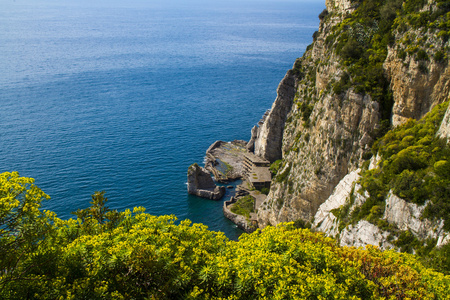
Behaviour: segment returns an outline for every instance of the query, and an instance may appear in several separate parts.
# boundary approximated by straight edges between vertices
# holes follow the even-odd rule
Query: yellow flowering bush
[[[380,250],[374,246],[363,249],[339,247],[334,240],[308,230],[295,228],[292,222],[242,235],[238,241],[229,241],[223,233],[209,231],[205,225],[192,223],[187,220],[178,222],[174,216],[154,216],[147,214],[143,208],[120,212],[109,210],[105,205],[107,200],[102,193],[94,193],[91,208],[76,211],[77,219],[60,220],[51,212],[41,212],[39,208],[40,201],[49,197],[32,184],[32,179],[22,178],[16,173],[1,173],[0,199],[2,223],[0,241],[0,249],[4,255],[0,258],[0,299],[7,299],[450,299],[450,277],[425,267],[412,255]],[[15,216],[16,223],[7,223],[8,216]],[[25,212],[17,207],[29,207]]]

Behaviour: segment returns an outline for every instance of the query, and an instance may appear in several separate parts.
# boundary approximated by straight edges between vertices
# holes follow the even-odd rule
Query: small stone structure
[[[244,166],[245,174],[244,178],[253,188],[261,190],[263,188],[270,188],[271,180],[271,174],[269,170],[270,162],[264,159],[249,152],[244,155],[244,160],[243,164]]]
[[[203,168],[195,163],[189,167],[187,176],[188,182],[187,181],[188,194],[198,195],[197,196],[214,200],[220,200],[224,195],[227,189],[223,186],[216,186],[210,174]]]
[[[225,183],[242,178],[243,174],[243,170],[242,163],[244,155],[246,152],[245,141],[236,140],[231,142],[217,141],[210,146],[206,152],[205,163],[205,169],[212,173],[217,182]]]
[[[248,233],[255,231],[258,227],[257,214],[255,213],[258,209],[263,201],[265,200],[266,196],[258,191],[251,190],[247,190],[243,185],[239,185],[236,189],[236,195],[229,200],[224,202],[223,207],[223,212],[225,217],[226,217],[236,224],[239,228]],[[251,212],[249,219],[244,216],[233,213],[230,208],[235,203],[242,197],[246,196],[251,195],[254,199],[254,206],[253,208],[254,212]]]
[[[230,206],[235,203],[236,203],[237,199],[238,198],[232,197],[229,201],[224,201],[223,206],[223,210],[224,216],[230,220],[234,223],[242,230],[247,233],[250,233],[256,230],[258,224],[251,221],[250,221],[244,216],[236,214],[232,212],[231,213]]]

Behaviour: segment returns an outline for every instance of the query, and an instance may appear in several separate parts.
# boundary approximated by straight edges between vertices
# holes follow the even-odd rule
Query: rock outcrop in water
[[[206,151],[205,164],[205,168],[200,167],[196,162],[188,168],[188,180],[187,184],[188,188],[188,193],[196,195],[200,197],[218,200],[222,198],[226,191],[225,186],[216,186],[211,176],[212,173],[217,182],[225,183],[239,179],[243,176],[244,171],[243,164],[244,155],[247,151],[245,147],[247,143],[244,141],[236,140],[231,142],[217,141],[212,144]]]
[[[188,193],[204,198],[215,200],[220,200],[224,195],[226,191],[226,188],[222,186],[216,186],[210,174],[203,168],[195,163],[188,168],[187,179],[187,185]]]

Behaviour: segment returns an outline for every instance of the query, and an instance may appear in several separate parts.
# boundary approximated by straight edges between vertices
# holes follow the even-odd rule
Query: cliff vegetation
[[[386,199],[388,193],[391,189],[395,195],[409,202],[421,205],[427,204],[423,217],[435,220],[441,219],[445,221],[444,229],[450,232],[450,148],[446,141],[437,137],[436,134],[449,103],[443,103],[435,108],[422,119],[418,121],[411,119],[404,124],[390,131],[373,145],[373,153],[379,156],[378,167],[371,170],[364,170],[361,179],[362,191],[368,191],[369,197],[359,212],[353,212],[359,215],[357,218],[367,217],[374,206],[378,205]],[[382,215],[382,209],[377,213]]]
[[[315,227],[337,238],[341,244],[353,244],[358,237],[366,241],[359,245],[376,243],[386,248],[394,248],[401,251],[417,254],[425,264],[448,273],[450,269],[450,261],[444,257],[450,257],[450,244],[445,242],[449,229],[450,181],[450,166],[448,162],[450,158],[450,148],[446,140],[439,137],[437,133],[449,103],[444,103],[435,107],[432,111],[419,121],[412,119],[390,131],[376,142],[372,148],[374,155],[373,159],[364,164],[360,174],[350,180],[344,180],[348,186],[347,193],[335,193],[344,200],[341,204],[332,197],[325,202],[316,215]],[[378,238],[372,240],[363,238],[364,234],[378,234]],[[329,211],[329,218],[323,216],[324,211]]]
[[[320,26],[313,36],[313,42],[288,72],[278,88],[278,96],[264,122],[252,135],[256,145],[261,145],[254,154],[270,157],[261,150],[275,144],[281,148],[279,155],[273,156],[271,170],[274,175],[267,198],[257,209],[259,228],[292,221],[334,238],[342,246],[362,246],[375,245],[381,248],[418,254],[424,263],[445,272],[449,271],[450,225],[450,178],[449,126],[450,110],[447,102],[450,98],[449,40],[450,34],[450,1],[444,0],[326,0],[326,9],[319,14]],[[272,128],[275,124],[283,124],[282,139]]]
[[[450,2],[446,0],[433,1],[419,0],[327,0],[327,8],[318,16],[321,20],[319,30],[312,35],[314,40],[302,57],[298,59],[286,76],[295,81],[295,93],[290,101],[286,100],[282,103],[292,103],[286,117],[281,145],[282,151],[281,159],[274,164],[272,169],[276,172],[268,197],[258,210],[258,221],[261,228],[279,223],[300,220],[313,223],[320,206],[332,195],[334,189],[346,175],[363,167],[379,149],[384,161],[394,160],[388,172],[386,163],[380,179],[374,175],[361,180],[372,191],[371,198],[361,209],[365,219],[370,214],[370,210],[391,190],[398,196],[416,204],[429,203],[423,217],[433,215],[437,218],[445,218],[446,184],[434,171],[446,169],[445,142],[438,141],[423,131],[405,138],[405,148],[398,148],[399,153],[385,150],[393,145],[387,141],[399,132],[394,131],[385,136],[389,130],[406,123],[411,128],[434,107],[450,99],[450,72],[448,67]],[[421,165],[403,166],[406,157]],[[274,111],[280,98],[290,96],[280,94],[272,107]],[[435,124],[428,130],[436,132],[440,124]],[[270,135],[262,126],[260,136]],[[374,174],[380,171],[370,170],[365,174]],[[266,122],[270,124],[271,114]],[[382,208],[376,214],[384,213]],[[439,206],[439,214],[434,213]],[[432,188],[436,183],[438,188]]]

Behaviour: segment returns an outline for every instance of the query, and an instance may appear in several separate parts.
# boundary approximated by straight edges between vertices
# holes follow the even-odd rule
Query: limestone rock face
[[[385,213],[383,219],[387,220],[390,224],[394,224],[401,230],[410,230],[414,235],[422,240],[429,238],[433,238],[438,240],[437,247],[441,246],[442,243],[450,239],[449,233],[443,231],[444,221],[440,220],[433,222],[427,219],[421,220],[422,213],[427,204],[420,206],[413,203],[409,203],[390,192],[386,200]]]
[[[350,173],[343,178],[336,187],[332,194],[319,208],[314,218],[312,229],[323,232],[327,235],[338,239],[341,246],[353,246],[357,247],[369,245],[379,246],[383,249],[395,248],[392,242],[388,238],[390,232],[382,230],[375,225],[365,220],[360,220],[356,225],[348,225],[339,230],[341,220],[333,214],[333,210],[341,208],[345,205],[351,204],[349,208],[349,213],[364,204],[368,195],[362,195],[358,192],[360,187],[357,183],[360,177],[359,169]],[[450,233],[443,230],[444,220],[439,220],[433,221],[421,218],[425,205],[420,206],[413,203],[409,203],[393,194],[391,191],[386,198],[383,219],[396,228],[401,231],[409,231],[420,240],[425,240],[429,238],[436,239],[436,246],[439,247],[450,241]],[[371,166],[376,166],[376,158],[372,158]]]
[[[437,239],[436,247],[440,247],[450,241],[450,233],[443,230],[444,220],[431,221],[428,219],[421,219],[422,213],[426,205],[420,206],[413,203],[409,203],[390,192],[386,199],[385,206],[385,212],[383,217],[388,223],[396,226],[401,231],[409,231],[420,240],[425,240],[429,238]],[[387,238],[391,232],[381,230],[375,225],[361,219],[355,226],[349,225],[340,232],[322,227],[315,227],[320,231],[325,230],[325,234],[336,236],[340,233],[339,240],[341,246],[353,246],[357,247],[369,245],[379,246],[383,249],[396,248]],[[339,221],[334,219],[335,227],[339,226]],[[358,206],[355,202],[353,208]],[[324,219],[330,218],[328,215]]]
[[[381,125],[382,117],[390,114],[367,94],[358,93],[350,86],[342,90],[334,89],[336,83],[340,82],[348,70],[333,46],[336,36],[333,27],[354,11],[358,1],[344,0],[327,0],[326,4],[329,15],[321,19],[319,30],[314,36],[314,42],[294,65],[292,72],[287,74],[280,85],[279,94],[266,121],[260,128],[254,144],[254,153],[271,161],[282,158],[281,166],[273,180],[268,196],[258,211],[258,226],[262,228],[266,226],[301,219],[305,221],[312,221],[322,203],[328,199],[339,182],[348,174],[358,169],[371,153],[371,147],[376,138]],[[395,41],[389,49],[383,66],[387,82],[392,92],[393,101],[391,125],[399,125],[409,118],[421,118],[434,106],[450,98],[450,73],[447,59],[436,60],[434,51],[448,47],[448,43],[428,29],[424,31],[409,29],[402,32],[394,32]],[[424,50],[429,59],[419,59],[417,53],[407,52],[408,42],[402,42],[420,36],[429,44],[436,45],[436,49],[429,47]],[[287,109],[283,132],[278,131],[274,128],[284,123],[282,116]],[[294,95],[291,105],[289,98],[283,99],[280,94]],[[332,216],[322,224],[333,227]],[[430,1],[424,9],[433,9],[434,2]],[[441,132],[447,132],[448,126],[443,125]],[[287,87],[286,92],[280,93],[281,87]],[[278,147],[281,136],[281,156]],[[279,105],[283,100],[290,105]],[[401,56],[407,51],[406,57]]]
[[[341,234],[340,243],[341,246],[345,246],[364,247],[368,245],[373,245],[378,246],[382,249],[390,249],[395,247],[388,240],[389,232],[383,231],[376,226],[372,224],[365,220],[361,220],[355,225],[350,225],[344,229]]]
[[[368,96],[362,96],[354,93],[350,90],[343,97],[339,95],[321,95],[321,90],[316,86],[312,92],[318,98],[307,121],[302,120],[302,99],[297,99],[299,105],[294,105],[286,121],[282,145],[284,165],[277,173],[285,175],[283,181],[277,177],[273,180],[271,189],[262,209],[258,210],[258,223],[260,227],[272,224],[300,219],[311,220],[319,207],[331,194],[334,188],[347,173],[356,169],[364,154],[370,152],[370,146],[373,141],[373,132],[379,127],[379,105]],[[311,90],[307,81],[298,81],[299,93],[303,93],[307,90]],[[320,72],[321,80],[327,80],[325,74],[322,79]]]
[[[347,199],[349,198],[351,193],[354,188],[354,184],[359,178],[358,172],[359,174],[360,169],[351,172],[343,178],[339,183],[334,190],[332,195],[320,206],[315,215],[314,219],[313,228],[319,231],[326,233],[327,236],[336,237],[339,233],[338,228],[339,222],[336,216],[332,212],[332,210],[337,209],[341,207],[346,204]]]
[[[226,188],[222,186],[216,186],[211,176],[205,169],[201,167],[196,164],[194,164],[189,167],[187,177],[187,183],[188,193],[204,198],[215,200],[220,200],[223,196],[225,194]]]
[[[346,15],[354,10],[349,0],[328,0],[327,9],[331,14],[325,19],[321,20],[320,29],[311,48],[294,64],[294,69],[299,70],[295,78],[295,93],[292,106],[287,116],[282,135],[281,155],[283,162],[277,176],[273,179],[271,189],[258,214],[258,226],[262,227],[299,219],[311,221],[320,205],[330,196],[334,188],[345,175],[357,169],[364,156],[370,152],[370,147],[374,140],[375,132],[379,127],[380,105],[369,96],[355,93],[351,88],[339,94],[331,93],[329,88],[334,82],[338,82],[345,71],[339,60],[339,55],[331,50],[326,41],[333,31],[332,26],[340,22]],[[255,154],[260,154],[258,147],[255,143]],[[270,115],[266,123],[270,124]]]
[[[259,156],[271,162],[281,158],[282,154],[281,149],[284,125],[288,114],[291,108],[295,94],[295,77],[292,71],[288,71],[284,78],[279,85],[277,92],[277,97],[267,117],[257,130],[257,134],[254,140],[254,153]],[[252,140],[253,138],[253,131],[252,129]]]
[[[442,138],[447,139],[447,142],[450,141],[450,105],[449,105],[438,132],[438,136]]]
[[[398,45],[388,49],[388,55],[383,66],[390,81],[390,85],[393,92],[394,102],[392,110],[392,122],[393,126],[397,126],[403,123],[409,118],[420,119],[436,105],[449,99],[450,95],[450,69],[447,62],[437,62],[432,59],[418,61],[416,56],[408,55],[404,58],[399,58],[399,51],[405,51],[406,47],[402,48],[402,44]],[[397,34],[396,39],[401,40],[412,35],[426,37],[427,41],[437,47],[442,45],[443,41],[431,32],[408,32],[401,34]],[[433,58],[433,52],[429,51],[428,56]]]
[[[347,0],[326,0],[326,6],[328,10],[328,11],[332,12],[345,13],[351,13],[355,8],[355,4],[351,2],[353,1]]]

